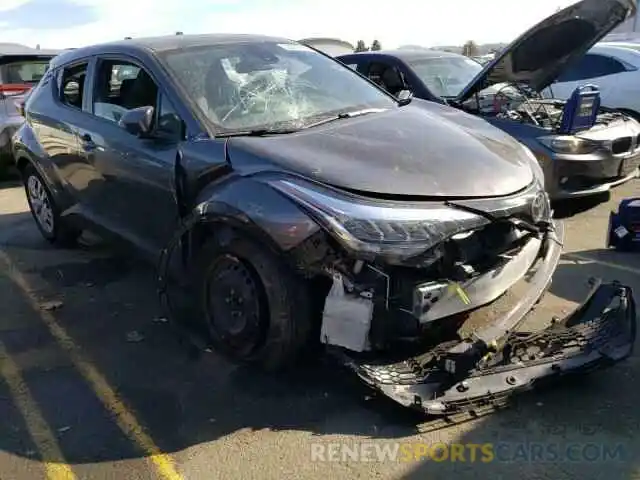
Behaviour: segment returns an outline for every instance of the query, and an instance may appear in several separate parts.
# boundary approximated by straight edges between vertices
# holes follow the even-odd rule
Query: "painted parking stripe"
[[[600,265],[638,275],[640,275],[640,269],[617,263],[596,259],[578,254],[570,253],[564,253],[563,257],[567,259],[572,260]]]
[[[39,308],[38,301],[24,275],[17,269],[8,255],[0,249],[0,259],[3,263],[9,277],[24,293],[30,305],[39,315],[58,344],[64,349],[71,359],[75,367],[91,386],[95,394],[114,417],[118,425],[131,441],[145,452],[149,461],[163,480],[183,480],[182,476],[178,471],[172,458],[167,454],[163,453],[153,440],[144,430],[140,423],[132,412],[109,384],[105,378],[98,370],[82,353],[80,348],[57,321],[52,314]]]
[[[65,462],[56,438],[50,427],[44,418],[38,406],[25,382],[17,365],[7,352],[5,347],[0,341],[0,375],[8,386],[15,404],[23,418],[27,429],[41,457],[47,480],[75,480],[76,478],[70,466]]]

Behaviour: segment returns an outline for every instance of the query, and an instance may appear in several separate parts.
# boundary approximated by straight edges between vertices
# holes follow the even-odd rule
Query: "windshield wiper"
[[[299,129],[291,128],[273,129],[269,129],[264,128],[260,129],[240,130],[236,131],[222,132],[215,135],[216,138],[223,138],[243,136],[250,137],[261,137],[273,135],[282,135],[294,133],[299,131]]]
[[[341,112],[336,115],[328,117],[313,123],[308,124],[303,128],[310,128],[315,127],[338,120],[352,118],[368,114],[375,113],[381,113],[387,110],[384,108],[369,108],[365,109],[352,111]]]

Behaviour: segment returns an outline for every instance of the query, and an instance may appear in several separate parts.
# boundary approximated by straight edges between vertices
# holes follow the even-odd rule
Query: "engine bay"
[[[462,104],[461,108],[468,113],[518,122],[537,126],[555,133],[559,131],[563,121],[567,101],[547,97],[522,85],[512,84],[502,84],[485,89]],[[602,128],[627,118],[625,113],[599,106],[594,124],[591,128]]]

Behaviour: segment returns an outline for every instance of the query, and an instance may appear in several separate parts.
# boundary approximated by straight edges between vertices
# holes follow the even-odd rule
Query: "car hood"
[[[527,31],[508,46],[491,61],[484,68],[458,95],[457,102],[463,102],[476,93],[495,84],[505,82],[515,82],[528,84],[533,90],[540,91],[549,86],[565,68],[581,58],[591,47],[626,19],[636,13],[636,0],[583,0],[557,12]]]
[[[350,119],[344,119],[291,134],[266,137],[233,137],[228,144],[229,159],[234,168],[262,169],[265,162],[333,186],[369,195],[471,198],[508,195],[527,187],[534,179],[532,160],[527,151],[515,139],[481,119],[450,107],[416,99],[409,105]]]

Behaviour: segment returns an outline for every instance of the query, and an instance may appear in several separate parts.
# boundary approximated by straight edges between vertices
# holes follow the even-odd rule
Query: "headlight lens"
[[[275,188],[302,206],[333,234],[343,245],[355,252],[392,257],[401,260],[422,254],[455,234],[485,225],[489,222],[486,218],[466,211],[448,207],[440,202],[419,207],[371,201],[299,180],[280,179],[268,182]]]
[[[547,136],[539,139],[540,142],[556,153],[577,154],[586,154],[591,153],[599,147],[598,143],[593,141],[573,136]]]

